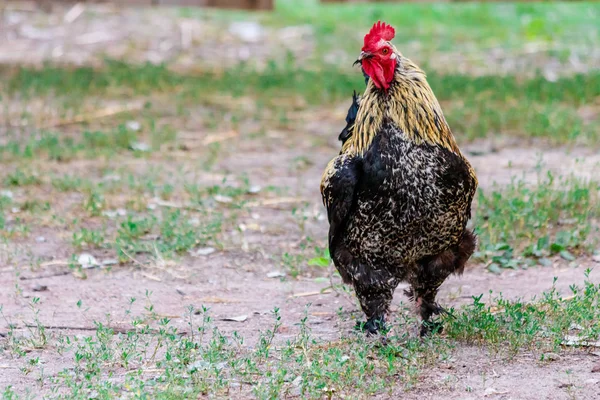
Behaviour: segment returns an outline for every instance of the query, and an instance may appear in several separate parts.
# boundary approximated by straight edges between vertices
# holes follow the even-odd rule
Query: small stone
[[[106,259],[102,261],[101,264],[103,266],[117,265],[118,264],[118,260],[116,259]]]
[[[543,75],[547,81],[551,82],[555,82],[557,81],[559,77],[557,72],[555,70],[547,69],[543,72]]]
[[[140,130],[141,128],[141,124],[137,121],[128,121],[126,124],[126,126],[128,130],[136,132]]]
[[[265,275],[269,278],[273,278],[284,277],[286,276],[286,274],[280,271],[272,271],[268,273]]]
[[[497,263],[491,263],[487,268],[489,272],[493,273],[498,275],[502,273],[502,271],[500,267]]]
[[[205,370],[214,369],[212,368],[219,370],[223,369],[226,365],[226,363],[225,362],[221,362],[216,364],[214,364],[210,362],[202,360],[203,361],[197,361],[189,366],[188,368],[190,371],[197,370]]]
[[[13,198],[13,192],[9,190],[2,190],[1,192],[0,190],[0,195],[1,197],[5,197],[11,199]]]
[[[595,254],[597,255],[592,256],[592,260],[595,262],[600,263],[600,254]]]
[[[234,200],[231,197],[222,195],[215,195],[214,197],[215,201],[220,202],[218,203],[223,203],[227,204],[232,202]]]
[[[90,254],[86,253],[83,253],[79,255],[77,260],[80,265],[84,268],[93,268],[99,265],[97,259],[96,261],[95,257]]]
[[[49,290],[47,285],[43,285],[37,284],[33,286],[32,289],[35,292],[40,292]]]
[[[12,209],[11,207],[11,212],[15,214],[20,212],[21,211],[19,207],[13,207]]]
[[[115,174],[107,174],[109,175],[105,175],[102,179],[104,181],[111,181],[116,182],[121,180],[121,178],[119,175]]]
[[[132,150],[146,152],[150,150],[150,146],[146,143],[142,142],[135,142],[131,144],[131,148]]]
[[[573,261],[575,260],[575,256],[573,254],[566,250],[563,250],[559,252],[560,257],[567,261]]]
[[[582,330],[584,329],[583,326],[580,325],[575,323],[571,323],[569,327],[569,330]]]
[[[552,261],[550,259],[543,257],[541,258],[539,258],[538,261],[539,264],[544,267],[549,267],[552,265]]]
[[[251,194],[256,194],[260,192],[261,191],[261,187],[258,185],[253,185],[248,189],[248,193]]]
[[[35,241],[39,243],[41,243],[46,242],[46,241],[45,237],[41,236],[37,236],[39,237],[36,237]]]
[[[102,215],[106,216],[110,218],[115,218],[118,216],[125,216],[127,213],[128,212],[124,209],[119,209],[115,210],[107,210],[102,212]]]
[[[558,354],[554,353],[548,353],[544,354],[544,359],[550,361],[557,361],[561,358]]]
[[[199,256],[206,256],[211,254],[215,252],[217,250],[211,247],[204,247],[206,248],[201,248],[196,250],[194,253],[194,255]]]
[[[243,322],[247,320],[248,316],[246,315],[239,315],[241,316],[227,317],[222,318],[223,322],[224,321]]]
[[[501,392],[492,387],[488,387],[484,392],[484,397],[492,396],[500,394],[505,394],[508,392]]]

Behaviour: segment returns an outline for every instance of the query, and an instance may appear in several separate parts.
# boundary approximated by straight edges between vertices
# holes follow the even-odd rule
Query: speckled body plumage
[[[323,176],[321,189],[330,222],[329,241],[330,253],[337,268],[346,283],[352,284],[368,319],[367,328],[374,333],[387,311],[395,289],[399,282],[406,281],[411,285],[410,295],[417,301],[424,322],[441,309],[434,303],[438,288],[451,273],[461,272],[475,248],[475,236],[465,228],[471,212],[471,203],[478,183],[472,167],[461,153],[445,120],[439,104],[420,69],[398,53],[399,60],[393,80],[388,90],[379,89],[370,80],[360,102],[354,123],[347,126],[340,154],[330,162]]]

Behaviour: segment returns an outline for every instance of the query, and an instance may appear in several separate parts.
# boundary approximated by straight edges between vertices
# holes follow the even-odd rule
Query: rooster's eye
[[[382,50],[382,54],[387,55],[389,53],[389,49],[387,48],[383,48]]]

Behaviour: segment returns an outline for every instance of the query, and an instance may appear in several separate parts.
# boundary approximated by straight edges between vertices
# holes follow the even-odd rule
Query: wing
[[[351,255],[342,247],[342,241],[345,227],[356,199],[356,191],[361,173],[361,162],[359,158],[345,154],[341,154],[329,163],[321,181],[321,191],[324,203],[327,209],[328,218],[330,226],[329,233],[329,250],[334,263],[343,277],[345,268],[351,260]]]

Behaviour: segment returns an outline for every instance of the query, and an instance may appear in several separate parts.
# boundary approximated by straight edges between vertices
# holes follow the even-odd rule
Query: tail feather
[[[354,124],[358,113],[359,103],[359,98],[355,90],[352,99],[352,103],[348,111],[346,118],[347,125],[342,131],[337,139],[344,143],[351,137],[354,129]]]
[[[477,238],[473,231],[469,230],[465,230],[462,238],[458,245],[455,253],[454,268],[454,273],[459,274],[463,274],[465,266],[467,262],[474,252],[476,248],[477,244]]]

